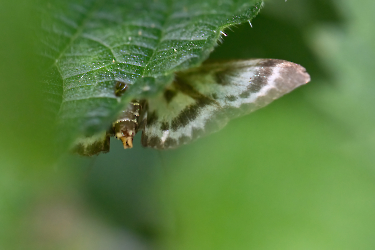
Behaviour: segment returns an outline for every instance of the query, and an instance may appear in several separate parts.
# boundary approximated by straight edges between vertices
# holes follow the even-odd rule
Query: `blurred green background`
[[[0,249],[174,249],[289,249],[375,249],[375,117],[375,92],[373,72],[375,68],[375,37],[374,20],[375,2],[369,0],[355,1],[343,0],[267,1],[260,15],[253,20],[253,29],[247,23],[234,28],[212,54],[212,58],[275,58],[289,60],[305,66],[312,78],[311,82],[253,114],[232,121],[221,131],[176,150],[158,151],[142,148],[137,137],[134,149],[123,151],[120,141],[112,141],[110,153],[89,159],[70,155],[57,157],[53,154],[49,124],[44,116],[38,80],[38,60],[33,57],[32,44],[35,33],[32,29],[35,19],[31,1],[0,2],[1,104],[0,142]]]

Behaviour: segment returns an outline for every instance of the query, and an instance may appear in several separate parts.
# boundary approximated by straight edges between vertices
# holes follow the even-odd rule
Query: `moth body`
[[[136,134],[140,128],[141,116],[143,108],[142,102],[135,100],[130,102],[126,109],[121,112],[117,120],[113,124],[114,133],[116,138],[121,140],[125,149],[133,147],[133,139]]]

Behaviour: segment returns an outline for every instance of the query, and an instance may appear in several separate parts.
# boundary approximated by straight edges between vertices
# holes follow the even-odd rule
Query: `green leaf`
[[[108,1],[83,0],[79,1],[58,1],[52,5],[48,4],[42,15],[42,26],[44,30],[43,43],[45,45],[44,56],[50,59],[47,83],[51,102],[50,111],[58,116],[58,124],[64,132],[64,138],[71,138],[78,133],[87,135],[107,129],[120,109],[130,100],[154,94],[163,89],[165,85],[172,81],[174,72],[196,66],[203,62],[213,50],[221,36],[226,34],[221,32],[227,27],[249,21],[258,13],[262,5],[261,1],[230,0],[220,1],[188,1],[172,0],[151,1],[147,0],[133,1]],[[115,81],[122,81],[130,85],[129,91],[120,99],[114,95]]]

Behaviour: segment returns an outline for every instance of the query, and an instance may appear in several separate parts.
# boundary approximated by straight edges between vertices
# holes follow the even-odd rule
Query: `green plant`
[[[222,131],[179,149],[160,153],[154,150],[142,149],[138,142],[132,150],[123,150],[120,143],[112,142],[112,152],[97,157],[89,174],[86,169],[91,160],[68,158],[55,165],[50,142],[54,140],[48,126],[52,122],[44,118],[44,109],[37,70],[41,62],[32,56],[32,27],[38,26],[34,13],[35,1],[4,1],[0,3],[1,95],[0,208],[0,249],[96,249],[105,241],[105,246],[129,247],[133,241],[126,237],[124,230],[130,230],[145,242],[151,242],[164,249],[374,249],[374,164],[373,73],[375,52],[372,25],[374,2],[370,1],[270,1],[252,23],[253,29],[247,24],[228,32],[224,42],[211,54],[211,58],[279,58],[305,65],[312,77],[312,82],[254,114],[233,121]]]

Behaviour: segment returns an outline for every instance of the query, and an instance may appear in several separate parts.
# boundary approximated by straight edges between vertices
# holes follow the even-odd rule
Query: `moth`
[[[114,121],[110,130],[95,137],[87,138],[76,143],[76,152],[85,155],[93,155],[103,152],[108,152],[110,136],[114,136],[122,141],[125,148],[131,148],[133,144],[133,138],[137,132],[142,131],[142,137],[141,142],[143,146],[158,149],[171,149],[188,143],[210,133],[220,130],[232,119],[253,112],[298,87],[310,81],[310,76],[302,66],[291,62],[275,59],[251,59],[249,60],[242,60],[219,62],[207,62],[198,67],[176,73],[173,82],[161,93],[146,100],[133,100],[121,113],[116,121]],[[116,82],[115,95],[121,95],[128,87],[124,82]]]

